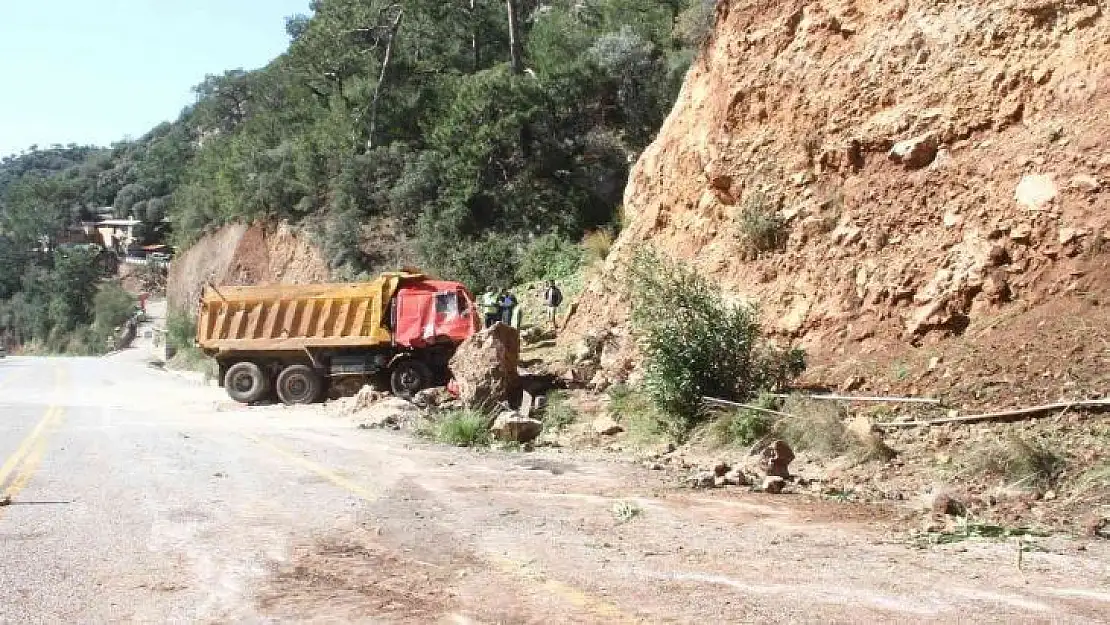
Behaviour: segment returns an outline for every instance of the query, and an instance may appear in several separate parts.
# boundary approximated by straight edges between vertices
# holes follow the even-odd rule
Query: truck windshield
[[[459,315],[460,311],[457,293],[453,292],[447,292],[443,293],[437,293],[435,299],[436,313],[446,315],[450,317]]]

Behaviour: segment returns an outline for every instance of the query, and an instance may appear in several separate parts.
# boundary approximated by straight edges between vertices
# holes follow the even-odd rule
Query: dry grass
[[[848,456],[860,462],[891,460],[896,453],[876,435],[861,436],[849,430],[845,424],[849,414],[843,405],[834,402],[813,400],[795,396],[786,399],[782,411],[793,416],[778,419],[771,430],[798,451],[807,451],[819,456],[830,457]]]
[[[1064,466],[1064,459],[1043,445],[1012,434],[1008,439],[975,451],[967,460],[967,464],[974,472],[1003,478],[1013,486],[1037,488],[1050,488],[1055,484]]]
[[[581,244],[584,255],[584,263],[587,267],[596,263],[603,262],[608,256],[614,242],[614,237],[613,232],[607,229],[599,229],[587,233],[583,238]]]

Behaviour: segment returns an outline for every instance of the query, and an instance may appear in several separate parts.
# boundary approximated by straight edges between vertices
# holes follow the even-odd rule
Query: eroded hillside
[[[719,2],[716,28],[660,133],[634,168],[624,200],[629,221],[606,264],[605,275],[591,283],[571,323],[573,330],[623,323],[627,306],[614,272],[644,242],[693,265],[720,282],[729,293],[760,304],[769,330],[807,346],[812,356],[814,381],[891,390],[947,389],[970,399],[990,399],[992,386],[1032,397],[1088,392],[1106,382],[1106,238],[1110,236],[1110,152],[1105,141],[1110,125],[1110,91],[1107,87],[1110,29],[1104,3],[1040,0],[977,2],[792,0],[774,3],[736,0]]]

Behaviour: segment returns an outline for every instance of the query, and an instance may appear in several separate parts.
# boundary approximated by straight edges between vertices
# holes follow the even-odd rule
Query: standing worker
[[[495,324],[501,317],[500,299],[492,286],[487,288],[480,298],[480,303],[483,310],[484,318],[484,327],[488,328]]]
[[[506,325],[513,326],[513,322],[514,312],[517,305],[517,298],[507,289],[501,289],[499,300],[501,316],[501,321]]]
[[[549,280],[544,295],[544,303],[546,310],[548,322],[557,330],[558,328],[556,317],[557,310],[563,299],[561,291],[557,286],[554,280]]]

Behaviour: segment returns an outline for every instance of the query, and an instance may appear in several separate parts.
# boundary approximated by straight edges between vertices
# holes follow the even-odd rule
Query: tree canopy
[[[261,69],[214,72],[193,89],[197,100],[173,122],[160,125],[141,138],[102,148],[70,145],[31,149],[0,164],[0,299],[14,297],[27,267],[49,267],[58,235],[75,222],[110,207],[117,217],[134,217],[153,225],[169,219],[175,244],[186,246],[210,228],[236,221],[279,218],[303,225],[315,236],[337,274],[352,276],[383,268],[364,234],[383,219],[392,222],[390,232],[427,270],[474,284],[509,279],[530,248],[552,249],[550,237],[574,243],[590,230],[615,227],[629,166],[652,139],[672,105],[685,72],[711,25],[714,0],[315,0],[285,24],[291,42],[286,52]]]

